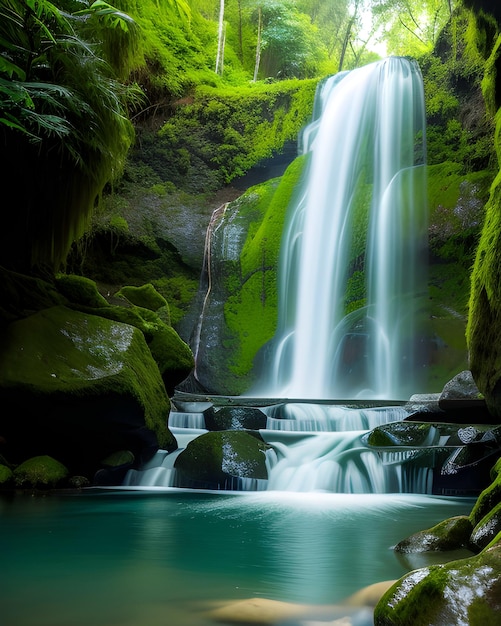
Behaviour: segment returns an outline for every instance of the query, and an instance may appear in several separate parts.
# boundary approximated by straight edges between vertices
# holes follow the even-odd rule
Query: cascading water
[[[418,64],[408,59],[393,57],[325,80],[317,91],[312,123],[302,133],[302,149],[308,160],[304,187],[296,196],[301,199],[289,209],[281,245],[279,275],[279,317],[276,336],[263,351],[263,379],[246,398],[283,398],[282,402],[261,405],[267,424],[259,433],[272,448],[267,453],[268,480],[233,478],[220,488],[254,490],[327,491],[349,493],[432,493],[435,451],[446,449],[448,439],[434,431],[425,451],[403,446],[378,451],[367,445],[367,432],[379,425],[404,420],[413,411],[403,404],[420,386],[420,373],[427,361],[419,349],[419,319],[424,318],[426,239],[425,118],[422,80]],[[174,462],[179,452],[170,455],[162,451],[141,472],[129,471],[124,486],[178,486]],[[203,412],[210,404],[199,402],[171,412],[169,425],[182,445],[206,431]]]
[[[380,398],[405,399],[418,388],[423,356],[417,348],[417,314],[425,289],[426,193],[425,170],[425,116],[422,80],[418,64],[405,58],[391,57],[382,61],[336,75],[322,83],[317,93],[313,121],[303,132],[303,150],[310,160],[299,202],[290,207],[282,241],[279,274],[279,321],[275,338],[267,348],[262,380],[251,393],[265,397],[322,398]]]

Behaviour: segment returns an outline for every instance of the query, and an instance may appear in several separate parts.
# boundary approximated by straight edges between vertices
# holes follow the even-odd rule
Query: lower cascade
[[[264,427],[255,431],[268,446],[265,462],[267,478],[250,477],[239,471],[239,463],[233,463],[234,451],[223,449],[221,467],[225,465],[224,455],[228,455],[227,472],[222,480],[205,484],[204,488],[235,491],[325,492],[351,494],[389,494],[474,495],[484,471],[486,482],[494,453],[498,455],[498,448],[488,426],[479,427],[406,421],[421,409],[409,404],[394,406],[359,407],[325,403],[317,404],[291,402],[260,406]],[[203,401],[185,403],[174,398],[179,408],[172,410],[170,415],[171,427],[180,447],[172,453],[161,450],[140,470],[130,469],[123,482],[123,488],[141,489],[192,488],[192,484],[184,482],[175,468],[176,460],[196,438],[210,432],[205,426],[207,410],[219,412],[222,408]],[[379,428],[385,440],[371,443],[370,433]],[[475,483],[468,483],[472,468],[475,474]],[[232,409],[257,410],[255,408],[232,406]]]

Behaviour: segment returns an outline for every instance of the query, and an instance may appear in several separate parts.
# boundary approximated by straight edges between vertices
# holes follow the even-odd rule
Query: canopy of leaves
[[[18,209],[9,216],[11,229],[4,224],[1,249],[2,262],[12,263],[16,260],[23,265],[46,264],[57,266],[62,262],[73,239],[80,234],[104,185],[120,173],[129,147],[133,139],[133,129],[126,115],[131,92],[116,80],[111,66],[106,62],[104,51],[94,42],[80,35],[88,30],[88,21],[101,18],[106,22],[113,18],[129,33],[129,18],[120,15],[105,3],[60,2],[56,4],[40,0],[6,0],[0,7],[0,141],[9,158],[3,165],[4,190],[8,185],[17,190]],[[80,8],[78,14],[69,14],[66,9]],[[16,232],[21,238],[20,242],[15,239]]]

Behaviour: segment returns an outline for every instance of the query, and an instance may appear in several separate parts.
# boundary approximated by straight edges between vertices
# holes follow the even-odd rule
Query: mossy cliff
[[[500,170],[491,187],[489,199],[486,206],[486,215],[471,277],[471,290],[467,331],[470,367],[478,387],[485,397],[488,407],[492,414],[501,420],[501,108],[501,36],[499,34],[487,63],[483,83],[485,99],[496,119],[495,143]]]
[[[203,312],[203,323],[192,338],[191,345],[197,357],[196,381],[205,389],[216,390],[221,394],[237,395],[246,391],[253,382],[253,360],[259,348],[272,337],[276,326],[277,302],[277,277],[278,253],[286,209],[294,193],[303,171],[304,159],[299,158],[292,163],[282,177],[254,187],[226,207],[211,226],[211,249],[199,296],[199,304]]]

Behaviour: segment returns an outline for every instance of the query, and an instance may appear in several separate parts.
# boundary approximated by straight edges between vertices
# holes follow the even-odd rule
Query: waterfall
[[[422,79],[418,65],[413,61],[398,57],[389,58],[327,79],[318,87],[312,121],[302,135],[302,149],[307,156],[307,175],[297,203],[289,207],[280,250],[279,283],[279,316],[276,336],[265,349],[265,366],[260,383],[251,391],[253,395],[296,398],[372,398],[405,399],[418,387],[425,356],[419,348],[418,322],[424,304],[426,249],[425,112]]]
[[[420,375],[427,363],[419,342],[419,323],[426,318],[426,239],[427,213],[425,117],[422,77],[417,62],[403,58],[393,57],[326,79],[318,86],[311,123],[304,130],[299,143],[306,162],[304,185],[295,196],[300,199],[288,208],[281,245],[278,273],[279,312],[276,336],[261,352],[263,367],[261,380],[247,397],[283,399],[264,408],[266,427],[259,433],[271,447],[266,456],[268,480],[253,480],[236,477],[220,488],[295,491],[329,491],[339,493],[432,493],[436,452],[418,452],[410,445],[375,451],[366,444],[366,432],[379,425],[403,420],[410,415],[403,402],[419,389]],[[174,459],[182,450],[170,455],[161,455],[140,472],[130,471],[125,486],[178,487]],[[205,432],[204,403],[198,410],[186,401],[184,410],[172,411],[168,427]],[[358,407],[344,406],[347,398],[357,401]],[[379,406],[367,406],[379,398]]]

